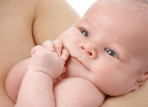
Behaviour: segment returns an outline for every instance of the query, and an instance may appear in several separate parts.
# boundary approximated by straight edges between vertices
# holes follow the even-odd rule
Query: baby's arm
[[[23,80],[19,93],[16,104],[16,107],[45,107],[50,105],[51,107],[55,107],[54,97],[53,94],[53,86],[52,79],[50,78],[45,74],[41,72],[32,70],[28,70]]]
[[[74,78],[68,78],[63,80],[59,83],[58,83],[54,89],[54,91],[56,102],[57,107],[99,107],[103,102],[105,98],[105,95],[92,84],[92,83],[85,79],[77,77],[72,77]]]
[[[51,107],[55,107],[55,104],[53,92],[53,80],[59,77],[63,71],[65,62],[67,60],[68,56],[68,52],[65,49],[59,49],[62,48],[61,42],[60,42],[57,40],[54,46],[54,50],[53,51],[52,44],[53,43],[49,42],[47,42],[48,44],[45,42],[44,46],[48,45],[45,48],[41,46],[38,46],[33,49],[32,54],[33,54],[29,65],[28,70],[24,77],[19,93],[18,98],[16,104],[16,106],[27,107],[29,106],[34,107],[46,107],[50,106]],[[60,55],[61,52],[60,51],[62,50],[62,54]],[[60,45],[57,44],[59,43]],[[50,46],[49,44],[50,43]],[[51,52],[52,51],[54,52]]]

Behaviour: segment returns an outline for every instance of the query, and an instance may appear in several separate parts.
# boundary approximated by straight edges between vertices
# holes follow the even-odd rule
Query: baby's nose
[[[97,51],[95,45],[92,43],[81,43],[80,46],[81,50],[83,50],[90,58],[95,59],[97,56]]]

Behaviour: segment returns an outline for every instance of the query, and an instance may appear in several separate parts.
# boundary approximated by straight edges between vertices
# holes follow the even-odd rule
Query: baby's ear
[[[139,76],[139,77],[136,82],[140,85],[142,85],[148,78],[148,71],[145,72],[144,72],[140,75]]]
[[[136,82],[133,88],[134,91],[138,89],[139,87],[140,86],[145,83],[145,82],[148,78],[148,72],[144,72],[140,75],[138,76],[140,77],[138,77]]]

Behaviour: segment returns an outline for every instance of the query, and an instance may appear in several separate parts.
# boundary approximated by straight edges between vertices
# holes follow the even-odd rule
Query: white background
[[[86,11],[96,0],[67,0],[72,7],[78,12],[79,15],[80,13],[80,16],[84,16],[83,15]]]

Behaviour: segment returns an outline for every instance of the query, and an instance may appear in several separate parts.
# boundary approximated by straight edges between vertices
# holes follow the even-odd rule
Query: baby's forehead
[[[92,20],[100,26],[100,24],[102,24],[106,30],[105,26],[106,28],[106,23],[100,21],[107,21],[108,23],[108,20],[100,20],[100,19],[101,16],[105,18],[111,16],[108,14],[112,14],[111,17],[113,18],[106,18],[109,19],[111,21],[113,21],[114,22],[107,25],[107,26],[114,27],[115,27],[115,29],[111,28],[112,32],[115,32],[114,34],[116,35],[116,32],[119,31],[119,30],[125,35],[122,35],[124,39],[128,41],[129,38],[130,40],[130,42],[137,42],[137,43],[141,42],[141,45],[147,43],[148,43],[147,38],[148,32],[147,27],[148,29],[148,0],[97,0],[97,2],[92,5],[92,6],[87,13],[86,18],[92,19],[96,19],[97,20]],[[99,31],[99,29],[100,27],[97,27]],[[115,26],[113,25],[111,24],[115,24]],[[135,45],[135,43],[132,44]],[[103,14],[105,13],[106,15]],[[96,17],[98,18],[93,18]],[[123,11],[123,15],[122,13]],[[98,20],[98,24],[97,22]],[[131,33],[133,34],[130,34]],[[120,37],[120,34],[119,35]],[[126,36],[127,35],[129,36]]]
[[[146,61],[148,60],[148,44],[147,46],[148,40],[148,36],[147,35],[143,35],[139,36],[141,35],[136,35],[134,38],[134,36],[130,38],[125,38],[125,39],[120,41],[119,43],[121,43],[121,44],[129,54],[132,58],[139,59],[138,62],[139,60]]]
[[[99,6],[100,7],[106,7],[103,9],[108,9],[110,11],[114,11],[116,13],[123,13],[127,14],[133,18],[133,20],[138,21],[140,22],[144,20],[144,22],[148,24],[148,0],[97,0],[97,3],[96,1],[92,7],[94,6],[95,7],[95,6],[98,7],[97,9],[96,7],[96,10],[93,11],[96,11],[96,15],[97,14],[97,10],[99,10]]]

